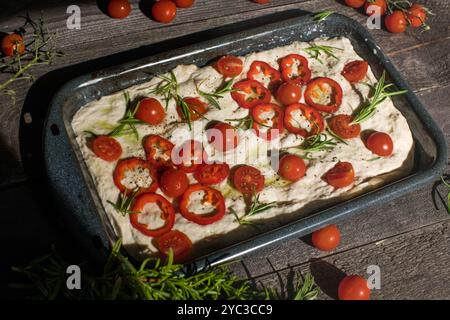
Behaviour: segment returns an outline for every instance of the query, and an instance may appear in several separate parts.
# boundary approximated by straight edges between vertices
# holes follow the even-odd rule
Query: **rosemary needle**
[[[246,218],[259,214],[272,208],[276,206],[276,202],[265,203],[261,203],[259,200],[260,194],[256,194],[258,195],[252,197],[252,203],[248,211],[247,210],[243,216],[244,217],[239,217],[234,209],[232,208],[229,209],[232,214],[234,215],[237,222],[242,225],[248,225],[253,223]]]
[[[312,58],[316,59],[319,63],[323,64],[323,62],[320,58],[321,53],[327,55],[325,56],[331,57],[337,60],[338,60],[338,58],[334,53],[335,50],[339,50],[342,51],[343,49],[335,47],[323,45],[318,45],[314,44],[304,50],[308,52],[310,58]]]
[[[216,108],[220,110],[221,109],[220,105],[219,100],[223,98],[225,93],[232,92],[235,90],[231,87],[233,86],[234,78],[225,82],[225,84],[220,88],[219,88],[212,93],[208,93],[201,90],[197,88],[199,95],[206,99],[208,102],[210,104]]]
[[[317,22],[321,22],[325,20],[331,15],[335,13],[336,12],[332,11],[327,10],[318,13],[313,16],[313,20]]]

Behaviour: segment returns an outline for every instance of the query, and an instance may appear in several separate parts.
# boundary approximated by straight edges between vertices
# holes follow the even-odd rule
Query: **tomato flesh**
[[[175,220],[175,211],[173,207],[170,202],[160,195],[152,193],[147,193],[142,195],[135,199],[134,203],[131,208],[132,213],[129,214],[131,224],[134,228],[138,230],[143,234],[150,237],[158,237],[168,232],[173,228]],[[151,229],[149,225],[141,222],[139,220],[142,216],[153,213],[145,213],[145,206],[151,203],[155,203],[161,211],[160,217],[164,220],[164,225],[157,228]]]
[[[112,162],[119,159],[122,153],[122,148],[119,142],[112,137],[103,135],[104,136],[97,136],[92,142],[92,149],[96,156],[106,161]]]
[[[346,64],[342,72],[342,74],[349,82],[354,83],[361,81],[366,76],[368,69],[368,63],[365,61],[353,61]]]
[[[225,211],[225,201],[223,195],[217,190],[210,187],[199,184],[195,184],[190,186],[184,193],[180,202],[180,211],[182,216],[188,220],[201,225],[207,225],[211,224],[220,220],[224,217]],[[200,214],[190,210],[189,206],[191,202],[191,196],[201,196],[200,204],[203,206],[213,207],[213,210],[206,213]]]
[[[241,59],[237,57],[231,56],[224,56],[218,60],[216,65],[217,71],[223,75],[225,77],[236,77],[242,73],[243,69],[243,63]]]
[[[379,156],[386,157],[390,156],[393,152],[393,143],[392,138],[388,134],[381,132],[375,132],[371,134],[370,135],[366,141],[366,147],[375,154]]]
[[[258,169],[248,165],[242,165],[235,169],[233,175],[233,184],[236,189],[245,195],[252,195],[258,193],[263,190],[264,186],[264,177]]]
[[[312,242],[314,247],[322,251],[330,251],[335,249],[339,245],[340,241],[340,232],[336,225],[329,225],[321,229],[314,231],[312,235]]]
[[[168,196],[174,198],[181,196],[189,186],[189,181],[186,174],[182,171],[174,168],[169,168],[162,173],[160,180],[160,189]]]
[[[143,143],[146,154],[147,160],[154,165],[161,166],[170,166],[172,163],[171,159],[172,153],[173,147],[174,149],[174,144],[168,140],[158,135],[149,135],[144,139]]]
[[[305,96],[305,102],[310,106],[318,110],[323,112],[332,113],[336,112],[339,108],[342,102],[342,98],[343,92],[341,86],[335,81],[329,78],[323,77],[319,77],[309,82],[305,91],[304,98]]]
[[[166,115],[166,113],[160,102],[154,98],[147,98],[140,101],[135,115],[136,118],[147,123],[151,125],[157,125],[162,123]]]
[[[181,146],[177,148],[175,154],[177,158],[173,158],[173,163],[177,165],[179,169],[187,173],[192,173],[196,171],[201,165],[207,161],[207,154],[202,145],[201,142],[194,140],[186,140]]]
[[[238,103],[240,107],[244,108],[249,109],[260,103],[266,103],[270,102],[271,98],[271,94],[269,90],[257,81],[251,80],[244,80],[234,84],[233,88],[234,90],[231,94],[232,98]]]
[[[308,60],[303,56],[296,54],[291,54],[281,59],[280,64],[282,77],[284,81],[288,82],[289,81],[294,82],[299,84],[303,84],[307,82],[311,79],[311,71],[308,65]]]
[[[295,182],[299,180],[304,177],[306,171],[306,167],[305,163],[302,158],[296,155],[289,154],[283,156],[280,160],[280,166],[278,172],[279,175],[285,179],[290,181]]]
[[[263,84],[267,88],[272,89],[275,87],[277,87],[280,82],[281,76],[279,71],[272,67],[268,63],[261,61],[254,61],[251,65],[249,70],[247,73],[247,77],[248,79],[257,81]]]
[[[177,230],[173,230],[164,234],[157,239],[157,245],[158,249],[164,256],[168,256],[170,251],[172,251],[175,263],[183,262],[190,253],[192,247],[192,243],[187,235]]]
[[[400,33],[404,32],[407,28],[408,24],[405,13],[399,10],[395,10],[392,14],[386,16],[385,19],[385,26],[388,31],[392,33]]]
[[[139,194],[156,191],[158,187],[156,172],[156,168],[151,166],[150,163],[142,159],[135,157],[120,160],[116,166],[113,175],[114,182],[116,186],[122,193],[127,194],[135,191]]]
[[[351,275],[345,277],[340,283],[338,289],[338,296],[340,300],[369,300],[371,292],[368,286],[367,280],[360,276],[356,275]]]
[[[349,115],[337,115],[332,117],[332,118],[328,120],[328,125],[331,131],[343,139],[350,139],[355,138],[359,136],[361,131],[361,126],[358,124],[352,124],[353,117]]]
[[[14,33],[13,34],[9,34],[2,38],[1,47],[3,53],[7,56],[12,56],[16,54],[22,55],[25,51],[25,47],[22,36],[18,34]]]
[[[107,10],[110,17],[117,19],[123,19],[127,17],[130,13],[132,8],[128,0],[110,0],[108,4]]]
[[[301,86],[296,83],[292,82],[286,82],[279,86],[279,87],[277,91],[277,98],[280,103],[285,106],[296,103],[298,103],[301,98],[302,90],[301,91]]]
[[[205,164],[200,167],[194,174],[194,178],[200,183],[206,185],[211,185],[220,183],[228,177],[230,169],[228,164],[224,163],[214,163],[212,164]]]
[[[258,136],[259,137],[269,141],[277,137],[282,133],[283,129],[283,117],[284,119],[283,111],[278,105],[270,103],[260,104],[253,107],[251,111],[251,115],[253,119],[253,128]]]
[[[213,145],[215,149],[221,152],[226,152],[230,150],[235,149],[239,143],[239,136],[236,129],[232,126],[226,123],[219,122],[211,128],[207,130],[208,141]]]
[[[175,4],[171,1],[167,0],[162,0],[154,3],[152,7],[152,17],[157,21],[163,23],[169,23],[175,18],[177,9]]]
[[[319,133],[323,131],[324,127],[324,122],[323,118],[320,113],[316,110],[304,104],[300,103],[298,103],[287,106],[284,112],[284,125],[289,132],[300,135],[304,137],[308,137]]]
[[[347,162],[339,162],[325,174],[325,179],[328,184],[336,188],[342,188],[346,187],[350,185],[354,182],[355,175],[353,167],[351,163]]]

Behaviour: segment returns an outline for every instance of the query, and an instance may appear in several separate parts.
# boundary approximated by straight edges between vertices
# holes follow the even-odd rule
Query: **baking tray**
[[[352,199],[302,217],[273,230],[258,235],[229,247],[219,249],[194,261],[190,266],[197,269],[231,260],[262,247],[290,237],[299,237],[310,233],[315,229],[360,212],[367,208],[390,201],[436,179],[446,166],[447,156],[447,146],[443,134],[406,82],[364,27],[354,20],[338,14],[334,14],[324,21],[318,23],[313,20],[313,13],[306,14],[302,12],[299,16],[247,30],[173,50],[76,78],[63,86],[53,99],[49,111],[44,134],[44,151],[46,168],[51,185],[64,221],[82,246],[90,253],[94,260],[101,261],[107,256],[111,242],[115,240],[115,235],[104,210],[80,151],[70,124],[75,113],[87,103],[131,86],[145,82],[152,78],[151,74],[158,74],[166,72],[180,64],[194,64],[201,66],[208,64],[212,59],[226,54],[237,55],[244,55],[250,52],[265,50],[297,41],[309,41],[318,37],[329,37],[344,36],[349,38],[358,54],[368,61],[377,77],[386,70],[391,81],[399,88],[408,90],[407,94],[394,100],[396,106],[406,118],[413,133],[415,144],[414,167],[409,175],[375,190]]]

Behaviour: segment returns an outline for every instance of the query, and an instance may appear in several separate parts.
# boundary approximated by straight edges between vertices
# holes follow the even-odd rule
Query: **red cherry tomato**
[[[243,63],[241,59],[237,57],[231,56],[224,56],[218,60],[216,65],[217,71],[225,77],[235,77],[241,74],[243,70]]]
[[[311,71],[308,65],[308,60],[303,56],[296,54],[291,54],[281,59],[280,65],[282,72],[282,77],[284,81],[292,81],[299,84],[303,84],[307,82],[311,79]]]
[[[332,118],[328,120],[328,126],[330,127],[331,131],[343,139],[348,139],[355,138],[359,136],[361,131],[361,126],[358,124],[352,124],[353,117],[349,115],[337,115],[332,117]]]
[[[174,144],[168,140],[160,136],[156,135],[150,135],[144,138],[143,145],[146,153],[146,157],[148,161],[154,165],[161,166],[170,166],[172,163],[171,159],[172,153],[173,147],[174,149]]]
[[[375,0],[371,1],[367,1],[364,7],[365,12],[368,16],[377,15],[383,16],[386,12],[387,8],[387,5],[386,0]],[[379,14],[376,13],[380,12],[379,13]]]
[[[335,249],[339,245],[340,241],[340,232],[336,225],[329,225],[321,229],[317,230],[312,233],[312,242],[314,247],[322,251],[330,251]]]
[[[366,147],[375,154],[384,157],[390,156],[392,154],[393,150],[393,142],[391,138],[388,134],[381,132],[373,132],[368,138],[366,142]]]
[[[183,171],[177,169],[171,168],[163,172],[160,179],[160,189],[168,196],[174,198],[181,196],[185,192],[189,185],[189,181],[186,175]]]
[[[368,286],[367,280],[360,276],[356,275],[351,275],[345,277],[340,283],[338,289],[338,296],[340,300],[369,300],[371,292]]]
[[[251,111],[251,115],[253,119],[253,128],[258,136],[266,140],[271,140],[275,138],[282,133],[284,127],[283,124],[284,115],[283,114],[283,110],[278,105],[271,103],[267,103],[265,104],[260,104],[253,107]]]
[[[361,81],[366,76],[368,69],[368,63],[365,61],[353,61],[346,64],[341,74],[350,82],[353,83]]]
[[[156,191],[158,187],[156,168],[151,166],[148,162],[136,157],[132,157],[119,161],[114,171],[113,176],[114,182],[116,186],[122,193],[127,194],[137,190],[137,194],[152,192]]]
[[[300,86],[296,83],[292,82],[286,82],[279,86],[279,87],[277,91],[277,98],[280,103],[285,106],[296,103],[298,103],[301,98],[302,91]]]
[[[319,77],[309,82],[305,91],[304,95],[306,103],[312,107],[318,110],[323,112],[332,113],[336,112],[339,108],[342,102],[343,91],[340,85],[335,81],[329,78],[323,77]]]
[[[363,6],[366,1],[367,0],[345,0],[345,4],[348,6],[352,7],[353,8],[359,8]]]
[[[180,146],[175,150],[176,159],[172,158],[173,162],[178,166],[178,168],[187,173],[192,173],[196,171],[201,165],[207,161],[207,154],[203,147],[202,143],[198,141],[194,140],[187,140]]]
[[[25,51],[25,47],[22,36],[18,34],[12,33],[14,34],[9,34],[4,37],[3,38],[1,44],[2,52],[7,56],[12,56],[17,53],[17,54],[22,55]]]
[[[280,163],[279,167],[278,174],[285,179],[293,182],[297,181],[304,177],[306,170],[306,166],[302,158],[296,155],[291,154],[287,154],[280,159]]]
[[[177,7],[183,8],[187,8],[192,6],[194,4],[195,0],[173,0]]]
[[[230,169],[228,164],[224,163],[215,163],[211,164],[205,164],[200,167],[194,174],[194,178],[200,183],[206,185],[210,185],[217,184],[223,181],[228,177]]]
[[[173,227],[175,220],[175,211],[173,207],[170,202],[160,195],[152,193],[146,193],[136,198],[131,208],[132,213],[129,214],[130,218],[130,222],[132,226],[138,230],[143,234],[150,237],[158,237],[170,231]],[[149,224],[142,223],[142,218],[147,215],[156,214],[153,212],[145,212],[145,206],[151,203],[155,203],[161,211],[160,216],[165,222],[163,226],[156,228],[150,228]]]
[[[343,188],[351,185],[354,181],[355,173],[352,164],[348,162],[339,162],[325,174],[325,179],[328,184],[336,188]]]
[[[406,17],[406,16],[403,12],[399,10],[395,10],[392,14],[386,16],[385,19],[385,26],[388,31],[392,33],[400,33],[404,32],[407,28],[408,24]]]
[[[226,152],[230,150],[235,149],[239,143],[239,137],[236,129],[232,126],[226,123],[219,122],[210,129],[207,130],[208,141],[213,145],[215,149],[221,152]]]
[[[152,8],[152,17],[157,21],[163,23],[169,23],[175,18],[176,14],[176,6],[172,1],[166,0],[162,0],[155,2]]]
[[[177,105],[177,112],[181,119],[186,120],[195,121],[203,117],[204,114],[208,111],[208,107],[206,103],[203,102],[197,98],[191,97],[187,97],[182,100],[186,103],[187,109],[185,112],[181,105]]]
[[[266,88],[271,89],[275,88],[280,84],[281,75],[279,71],[272,67],[268,63],[261,61],[254,61],[251,65],[249,70],[247,73],[247,78],[250,80],[254,80],[259,82],[265,86]]]
[[[136,118],[145,122],[151,125],[158,125],[165,119],[166,113],[160,102],[156,99],[152,98],[145,98],[139,102],[138,108],[135,115]]]
[[[225,211],[225,201],[222,194],[217,190],[210,187],[199,184],[195,184],[190,186],[184,193],[180,202],[180,212],[182,216],[188,220],[201,225],[208,225],[218,221],[224,217]],[[195,200],[200,202],[200,204],[204,206],[213,207],[213,210],[202,214],[191,211],[189,204],[192,202],[191,196],[197,197],[201,197],[201,199]],[[198,208],[198,203],[195,208]]]
[[[250,195],[258,193],[263,190],[264,186],[264,177],[259,170],[251,166],[247,165],[243,165],[235,169],[233,175],[233,179],[232,177],[234,187],[239,191],[246,195]]]
[[[260,4],[266,4],[270,2],[270,0],[251,0],[254,2]]]
[[[284,125],[289,132],[300,135],[304,137],[308,137],[316,134],[323,131],[324,127],[324,121],[320,113],[316,110],[304,104],[300,103],[292,104],[285,108],[284,115]],[[307,125],[305,129],[305,124]]]
[[[132,8],[128,0],[110,0],[108,4],[107,10],[110,17],[117,19],[123,19],[127,17],[130,13]]]
[[[120,143],[112,137],[106,136],[97,136],[92,142],[92,149],[96,156],[106,161],[111,162],[119,159],[122,153],[122,149]]]
[[[422,6],[418,4],[415,4],[411,6],[411,7],[408,11],[407,18],[410,23],[412,27],[416,28],[421,26],[425,23],[427,16],[426,10]]]
[[[178,263],[184,261],[191,251],[192,245],[191,241],[187,235],[177,230],[173,230],[164,234],[157,239],[157,243],[158,249],[164,256],[168,256],[170,251],[172,251],[174,259],[174,262]]]
[[[258,104],[263,103],[268,103],[271,99],[271,95],[270,91],[257,81],[251,80],[244,80],[234,84],[233,88],[234,90],[231,94],[232,98],[238,103],[240,107],[248,109]]]

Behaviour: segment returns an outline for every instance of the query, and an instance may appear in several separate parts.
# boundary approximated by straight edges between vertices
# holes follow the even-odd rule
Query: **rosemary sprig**
[[[178,95],[178,82],[176,77],[172,70],[169,73],[169,77],[160,75],[156,76],[162,80],[155,86],[155,88],[150,91],[150,94],[154,94],[159,95],[164,97],[165,105],[165,109],[167,110],[168,109],[168,105],[170,100]]]
[[[276,202],[265,203],[261,203],[259,200],[260,194],[259,194],[252,196],[252,202],[249,209],[245,213],[242,217],[239,217],[235,210],[231,207],[229,210],[235,217],[235,221],[239,223],[241,225],[248,225],[253,224],[253,222],[246,219],[249,217],[259,214],[272,208],[276,206]]]
[[[222,99],[226,93],[235,91],[236,90],[232,88],[233,84],[234,78],[225,82],[223,86],[212,93],[208,93],[201,90],[197,88],[199,95],[207,100],[209,104],[220,110],[221,109],[219,101],[219,99]]]
[[[331,57],[339,61],[338,57],[334,54],[334,50],[338,50],[342,51],[343,49],[335,47],[323,45],[318,45],[314,44],[309,47],[304,49],[306,50],[310,58],[312,58],[316,59],[319,63],[323,64],[323,62],[320,58],[321,53],[327,55],[325,56]]]
[[[304,277],[303,281],[298,283],[296,293],[293,299],[294,300],[315,300],[319,294],[319,290],[315,283],[314,278],[311,274],[307,273]]]
[[[334,11],[327,10],[318,13],[313,16],[313,20],[317,22],[321,22],[325,20],[331,15],[335,13]]]
[[[144,122],[134,117],[137,111],[138,106],[133,107],[128,91],[124,91],[124,96],[126,107],[125,115],[118,122],[118,124],[108,135],[112,137],[122,136],[131,133],[135,136],[136,140],[139,140],[139,135],[136,126],[140,124],[144,124]]]
[[[329,138],[326,134],[322,133],[319,133],[315,135],[310,137],[309,137],[304,141],[302,145],[298,146],[302,151],[309,152],[314,152],[332,150],[337,144],[333,138]]]
[[[253,126],[254,119],[250,116],[249,115],[247,116],[242,118],[234,119],[225,119],[225,121],[232,122],[237,122],[237,124],[233,126],[238,129],[239,128],[245,130],[251,129]]]
[[[374,93],[371,99],[357,111],[354,117],[353,123],[360,123],[372,118],[375,114],[378,106],[390,97],[400,95],[408,92],[407,90],[393,91],[386,91],[395,84],[385,84],[386,71],[383,71],[383,74],[374,88]]]
[[[382,158],[380,157],[375,157],[367,160],[366,161],[370,162],[379,160]]]
[[[0,62],[0,72],[11,75],[8,79],[0,84],[0,93],[11,97],[15,101],[16,92],[12,89],[7,89],[8,86],[17,81],[27,80],[33,82],[37,77],[29,71],[33,68],[40,65],[51,65],[57,57],[61,57],[63,54],[56,50],[56,42],[55,40],[56,34],[50,33],[45,25],[44,21],[40,19],[36,23],[27,16],[25,24],[22,29],[24,30],[27,25],[30,25],[33,31],[30,42],[25,45],[26,49],[25,53],[21,55],[17,52],[11,57],[5,57]]]
[[[447,201],[447,208],[446,208],[448,213],[450,214],[450,182],[447,182],[443,176],[440,177],[440,178],[443,184],[448,188]]]
[[[345,140],[340,137],[334,132],[332,131],[330,127],[327,127],[326,132],[333,137],[333,138],[342,143],[348,145],[348,144]]]
[[[133,211],[132,210],[131,212],[130,207],[134,201],[139,191],[139,189],[137,188],[134,190],[129,194],[120,194],[116,202],[117,203],[114,203],[108,200],[107,202],[113,206],[116,210],[124,216],[131,214],[138,213]]]

